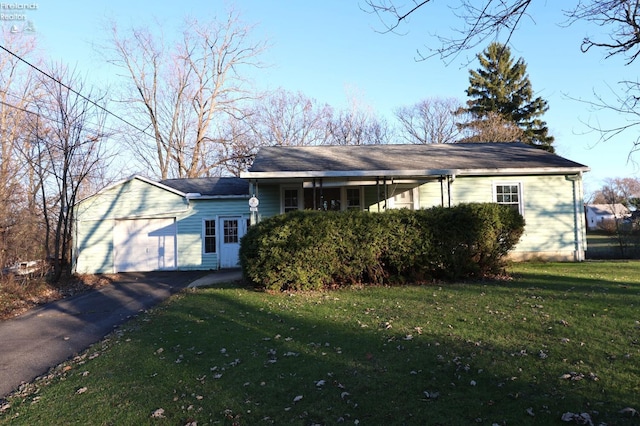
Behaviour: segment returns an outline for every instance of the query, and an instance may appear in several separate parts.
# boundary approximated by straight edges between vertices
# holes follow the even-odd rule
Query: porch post
[[[314,212],[316,209],[317,211],[316,200],[316,178],[313,178],[312,184],[313,190],[313,203],[312,203]]]
[[[379,177],[376,177],[376,184],[377,202],[377,209],[379,213],[380,211],[380,192]]]
[[[384,176],[383,179],[384,197],[385,197],[384,204],[384,210],[386,211],[388,207],[387,205],[388,201],[388,190],[386,180],[386,176]]]

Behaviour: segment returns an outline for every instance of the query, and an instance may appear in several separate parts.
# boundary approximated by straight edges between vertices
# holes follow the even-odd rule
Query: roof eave
[[[455,174],[457,170],[451,169],[432,169],[430,170],[357,170],[335,171],[286,171],[264,172],[242,172],[240,177],[246,179],[262,179],[285,178],[322,178],[326,177],[330,178],[357,177],[409,176],[439,176]]]
[[[476,169],[459,169],[456,174],[459,176],[480,176],[493,175],[497,176],[504,175],[552,175],[573,174],[584,173],[590,171],[590,168],[586,166],[581,166],[579,167],[540,167],[522,168]]]
[[[462,169],[438,169],[416,170],[361,170],[339,171],[281,171],[259,172],[242,172],[240,177],[246,179],[279,179],[296,178],[369,177],[427,176],[466,175],[470,176],[489,175],[525,175],[548,174],[572,174],[588,172],[591,169],[585,165],[580,167],[541,167],[519,168],[506,168]]]

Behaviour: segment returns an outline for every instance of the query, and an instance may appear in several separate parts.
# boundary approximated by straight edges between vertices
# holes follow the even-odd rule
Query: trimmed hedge
[[[520,214],[507,207],[491,203],[469,203],[448,208],[438,207],[416,211],[404,210],[390,210],[382,213],[298,211],[266,219],[251,227],[241,241],[240,258],[245,280],[258,287],[273,290],[318,290],[330,286],[342,286],[357,283],[381,284],[478,278],[499,273],[503,270],[505,255],[518,241],[524,229],[524,220]]]

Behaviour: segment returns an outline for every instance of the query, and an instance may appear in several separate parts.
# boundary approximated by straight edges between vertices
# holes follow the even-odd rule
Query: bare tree
[[[106,112],[103,105],[97,103],[103,101],[104,95],[99,95],[88,89],[78,74],[57,64],[48,75],[41,76],[41,84],[43,88],[43,96],[37,103],[39,114],[32,122],[32,155],[30,166],[40,183],[40,192],[47,237],[52,238],[46,242],[48,256],[52,261],[54,269],[53,281],[58,281],[69,264],[74,216],[73,207],[83,186],[94,176],[101,176],[107,160],[104,142],[108,135],[104,131]]]
[[[462,136],[458,142],[511,142],[520,141],[524,135],[524,131],[512,121],[507,120],[498,113],[494,112],[490,112],[480,119],[471,120],[459,124]]]
[[[508,44],[512,35],[517,29],[522,19],[529,17],[528,10],[533,0],[503,0],[499,1],[489,0],[480,1],[472,0],[459,0],[450,6],[453,17],[461,23],[461,28],[453,29],[454,36],[437,35],[438,43],[437,47],[429,47],[430,54],[419,53],[420,59],[426,59],[433,56],[439,56],[444,59],[457,55],[461,51],[471,49],[506,32],[504,44]],[[364,10],[377,15],[384,26],[384,32],[397,32],[402,24],[412,16],[428,8],[432,0],[416,0],[401,3],[395,0],[365,0],[366,6]]]
[[[30,178],[29,169],[24,167],[24,147],[28,145],[28,125],[30,117],[35,114],[27,109],[38,96],[38,84],[30,67],[19,58],[27,58],[38,64],[36,49],[36,38],[23,34],[12,34],[8,28],[1,28],[4,52],[0,57],[0,269],[19,260],[35,260],[43,256],[39,208],[32,195],[38,190]]]
[[[529,14],[533,0],[481,0],[458,0],[449,3],[453,18],[458,20],[460,26],[452,31],[455,36],[436,36],[439,46],[428,49],[433,53],[421,56],[422,60],[435,54],[445,58],[455,55],[462,51],[474,48],[504,34],[503,44],[507,45],[512,36],[524,19],[534,20],[534,16]],[[610,28],[609,37],[605,40],[596,40],[589,37],[584,38],[581,48],[585,52],[594,47],[604,48],[610,56],[621,54],[628,57],[628,63],[633,62],[640,53],[640,0],[574,0],[574,6],[563,11],[563,22],[568,25],[580,21],[587,21],[602,27]],[[398,31],[400,27],[411,16],[427,10],[432,0],[414,0],[402,3],[395,0],[366,0],[364,10],[377,15],[383,24],[386,32]]]
[[[423,60],[433,56],[439,56],[445,60],[449,60],[461,52],[473,48],[490,40],[501,39],[503,45],[508,45],[512,36],[518,29],[523,20],[536,21],[532,11],[533,0],[456,0],[448,3],[454,20],[458,22],[457,27],[449,31],[452,35],[436,35],[437,44],[428,48],[428,54],[420,53],[418,58]],[[626,58],[626,65],[632,64],[640,54],[640,0],[574,0],[572,5],[563,5],[566,9],[561,12],[560,21],[567,27],[577,22],[586,22],[604,28],[604,35],[600,39],[585,37],[581,45],[582,52],[586,52],[595,47],[604,49],[607,57],[622,56]],[[600,141],[607,141],[613,137],[635,129],[640,123],[638,104],[640,97],[640,83],[636,80],[631,79],[620,82],[622,89],[620,93],[614,92],[613,100],[609,101],[595,93],[595,101],[585,101],[597,108],[612,111],[624,117],[620,125],[603,126],[599,123],[592,126],[587,123],[591,129],[600,132]],[[384,27],[384,32],[397,32],[409,17],[428,10],[433,0],[413,0],[409,2],[401,2],[394,0],[365,0],[365,10],[378,16]],[[630,155],[640,148],[640,137],[635,137]]]
[[[244,117],[240,121],[233,116],[228,120],[224,139],[228,143],[221,144],[220,148],[225,150],[219,157],[228,159],[227,170],[234,174],[238,174],[250,166],[260,146],[304,146],[325,144],[329,139],[328,123],[331,119],[333,111],[327,104],[321,104],[299,92],[295,93],[280,88],[255,101],[251,107],[246,108]]]
[[[592,199],[592,203],[597,204],[622,204],[628,207],[632,206],[637,207],[638,200],[640,200],[640,179],[627,177],[628,178],[609,178],[605,180],[603,187],[594,193]]]
[[[389,142],[392,137],[392,132],[388,124],[384,118],[378,117],[370,106],[365,103],[354,88],[348,92],[348,107],[333,115],[328,122],[329,139],[329,143],[335,145],[354,145],[377,144],[385,144]]]
[[[425,99],[411,106],[401,107],[395,110],[395,115],[399,122],[401,130],[400,134],[408,143],[421,144],[444,143],[455,143],[460,137],[460,132],[456,123],[457,119],[456,113],[462,106],[462,102],[455,98],[432,98]]]
[[[265,43],[252,43],[249,38],[251,28],[242,24],[235,12],[229,12],[224,20],[202,23],[194,19],[185,19],[182,33],[175,45],[157,36],[162,30],[154,31],[147,28],[133,28],[124,34],[120,33],[116,25],[112,26],[112,42],[110,62],[123,69],[128,80],[127,93],[122,99],[129,107],[128,116],[138,129],[128,141],[139,157],[153,173],[164,179],[170,177],[192,177],[209,175],[230,159],[218,156],[229,149],[219,146],[229,142],[220,136],[219,126],[229,117],[242,116],[241,105],[249,96],[247,83],[240,73],[245,67],[260,66],[257,57],[265,48]]]

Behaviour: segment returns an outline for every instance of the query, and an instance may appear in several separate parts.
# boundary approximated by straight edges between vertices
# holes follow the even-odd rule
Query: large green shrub
[[[419,211],[393,210],[382,213],[354,212],[294,212],[269,218],[250,228],[241,241],[240,257],[245,279],[257,286],[272,290],[302,290],[321,289],[328,286],[367,283],[422,282],[426,280],[475,278],[497,273],[502,269],[504,256],[517,243],[524,229],[524,219],[510,208],[494,204],[463,204],[450,208],[436,207]]]

